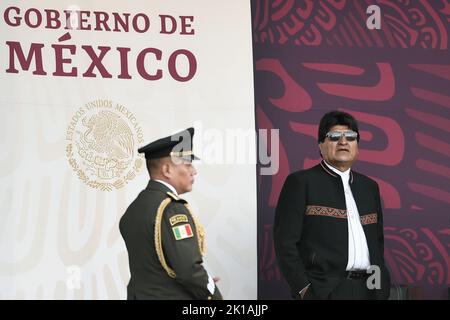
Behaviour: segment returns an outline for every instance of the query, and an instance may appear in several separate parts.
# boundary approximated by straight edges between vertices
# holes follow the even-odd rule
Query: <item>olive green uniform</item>
[[[125,241],[128,252],[131,278],[127,288],[128,299],[222,299],[221,293],[202,265],[203,261],[202,257],[205,250],[203,228],[191,213],[186,201],[173,194],[168,187],[151,179],[146,189],[142,191],[128,208],[120,221],[120,232]]]

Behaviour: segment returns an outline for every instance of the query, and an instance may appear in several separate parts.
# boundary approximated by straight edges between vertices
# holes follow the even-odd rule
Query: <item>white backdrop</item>
[[[125,299],[129,274],[126,248],[118,230],[118,222],[126,208],[147,183],[148,177],[145,167],[132,171],[130,165],[138,161],[137,148],[155,139],[192,126],[196,128],[194,150],[204,160],[196,165],[198,173],[193,192],[185,196],[206,229],[208,250],[206,256],[207,267],[211,274],[221,278],[219,285],[225,299],[256,299],[257,277],[256,248],[256,182],[254,158],[254,119],[250,11],[250,2],[240,0],[152,1],[2,1],[0,21],[0,138],[2,149],[0,161],[0,299]],[[79,118],[73,118],[80,109],[92,118],[100,109],[88,110],[88,103],[99,100],[109,101],[112,106],[123,105],[129,113],[113,112],[127,129],[126,133],[133,141],[127,169],[137,174],[121,180],[127,182],[103,191],[99,185],[89,185],[78,176],[69,160],[76,158],[77,148],[72,157],[67,154],[67,145],[78,146],[83,133],[98,142],[102,135],[89,136],[88,125]],[[71,30],[46,28],[46,9],[59,11],[76,9],[90,12],[83,25],[95,28],[94,11],[106,12],[111,20],[114,13],[146,14],[151,25],[146,32],[129,31]],[[168,68],[170,54],[179,49],[189,50],[196,59],[197,70],[190,80],[182,82],[173,79]],[[182,35],[179,28],[172,34],[161,34],[159,15],[194,16],[187,31],[193,30],[194,34]],[[137,69],[137,57],[146,47],[161,50],[160,62],[148,53],[143,63],[148,74],[153,74],[160,68],[163,76],[158,80],[145,80]],[[84,76],[93,60],[82,46],[89,46],[96,54],[100,54],[99,46],[112,47],[100,62],[111,76],[107,79],[96,67],[92,71],[95,77]],[[72,59],[62,64],[65,75],[54,75],[59,60],[53,45],[75,46],[75,52],[64,48],[59,59]],[[117,47],[129,48],[127,68],[131,79],[118,79],[123,67]],[[44,45],[33,55],[28,71],[20,61],[20,47],[26,60],[32,44]],[[176,61],[176,70],[182,78],[189,73],[188,60],[181,54]],[[232,161],[242,155],[242,137],[232,136],[244,130],[250,132],[243,150],[248,152],[247,160]],[[104,182],[82,165],[78,157],[79,170],[89,176],[89,181]],[[42,52],[42,69],[47,75],[36,74],[37,52]],[[10,9],[7,15],[9,23],[16,23],[14,17],[23,17],[18,26],[9,26],[3,14],[12,6],[21,10]],[[76,68],[77,76],[68,76],[72,68]],[[37,11],[43,15],[40,24]]]

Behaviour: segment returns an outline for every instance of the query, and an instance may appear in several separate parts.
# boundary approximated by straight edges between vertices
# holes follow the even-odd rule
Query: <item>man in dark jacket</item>
[[[192,140],[194,133],[194,129],[190,128],[179,133],[155,141],[139,149],[139,153],[145,153],[149,173],[151,178],[146,189],[142,191],[128,208],[120,221],[120,230],[128,251],[129,263],[131,278],[127,288],[128,299],[222,299],[221,293],[215,283],[219,280],[210,276],[203,266],[203,256],[205,252],[205,238],[204,229],[192,213],[186,201],[178,195],[191,191],[196,171],[191,161],[198,158],[192,153]]]
[[[275,251],[280,269],[291,288],[293,296],[299,299],[387,299],[390,291],[390,277],[384,261],[384,247],[383,220],[379,189],[377,182],[350,169],[358,154],[359,132],[356,120],[348,113],[333,111],[324,115],[319,125],[318,140],[322,162],[311,169],[295,172],[288,176],[281,191],[276,210],[274,225],[274,237]]]

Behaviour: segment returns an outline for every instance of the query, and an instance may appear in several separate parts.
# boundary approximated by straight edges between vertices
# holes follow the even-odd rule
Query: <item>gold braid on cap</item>
[[[182,151],[180,152],[170,152],[170,154],[168,155],[176,157],[181,157],[193,155],[193,151]]]
[[[162,266],[167,273],[171,278],[177,278],[174,270],[169,267],[165,259],[162,246],[161,233],[161,226],[163,214],[165,209],[172,200],[170,197],[163,200],[158,209],[155,221],[154,238],[156,252],[159,260]],[[187,209],[193,220],[196,232],[200,252],[203,257],[206,252],[205,234],[204,227],[200,224],[198,220],[192,213],[187,203],[184,204]]]

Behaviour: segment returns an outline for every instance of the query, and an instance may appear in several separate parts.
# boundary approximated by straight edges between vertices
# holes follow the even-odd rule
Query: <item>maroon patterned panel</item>
[[[272,228],[275,207],[283,184],[289,173],[316,165],[320,160],[317,139],[318,122],[325,112],[336,109],[354,114],[360,125],[359,157],[354,169],[374,179],[379,184],[382,201],[386,234],[386,256],[393,283],[418,286],[422,290],[423,298],[438,299],[446,298],[450,284],[448,228],[450,221],[450,53],[448,46],[450,25],[450,0],[384,1],[278,1],[253,0],[252,4],[254,44],[256,118],[257,129],[280,129],[279,170],[274,176],[258,176],[259,298],[289,298],[289,291],[279,272],[273,251]],[[367,30],[365,21],[368,16],[365,11],[369,4],[378,4],[382,12],[382,30]]]
[[[409,228],[386,227],[385,230],[385,240],[387,248],[385,251],[385,257],[390,267],[392,276],[396,279],[401,279],[403,283],[414,285],[450,285],[450,228],[438,230],[433,230],[424,227],[417,230]]]
[[[280,45],[291,44],[299,46],[310,46],[380,48],[384,47],[395,48],[418,48],[447,50],[448,46],[448,30],[447,26],[450,19],[450,3],[446,0],[405,0],[401,1],[383,0],[319,0],[276,0],[261,0],[253,2],[253,35],[255,43],[260,44]],[[367,6],[377,4],[381,10],[381,30],[369,30],[366,26],[366,21],[370,15],[366,13]]]

